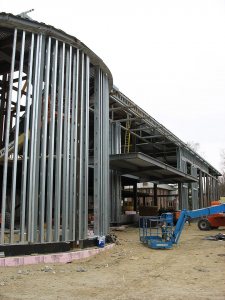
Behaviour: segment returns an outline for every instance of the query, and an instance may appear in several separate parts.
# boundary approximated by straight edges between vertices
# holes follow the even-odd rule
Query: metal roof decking
[[[162,183],[174,183],[183,182],[181,183],[197,182],[198,179],[190,175],[184,173],[178,170],[147,155],[142,153],[129,153],[127,154],[120,154],[110,155],[110,168],[112,169],[119,170],[123,174],[129,174],[151,181],[156,181]]]

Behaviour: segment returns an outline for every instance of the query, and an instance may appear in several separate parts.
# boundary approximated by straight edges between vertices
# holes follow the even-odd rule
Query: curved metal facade
[[[108,156],[106,151],[108,140],[107,136],[108,118],[101,116],[107,116],[109,96],[109,82],[113,82],[107,68],[95,54],[79,41],[61,32],[42,24],[9,15],[0,14],[0,47],[1,57],[0,61],[1,99],[0,117],[1,169],[1,244],[18,242],[22,243],[70,241],[77,241],[87,238],[88,210],[89,143],[94,144],[94,154],[95,160],[94,177],[100,190],[96,189],[96,216],[100,213],[108,218],[108,205],[102,206],[101,200],[108,191],[107,175],[109,171]],[[96,217],[95,230],[97,234],[105,234],[107,230],[106,221]],[[89,109],[91,105],[95,114],[89,117]],[[90,135],[90,130],[96,132],[94,140]]]

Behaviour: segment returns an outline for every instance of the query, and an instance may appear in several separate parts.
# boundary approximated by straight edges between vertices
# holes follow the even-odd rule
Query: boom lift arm
[[[140,217],[140,240],[145,243],[147,243],[150,248],[157,249],[168,249],[172,248],[173,244],[177,244],[178,242],[186,221],[188,220],[211,215],[219,213],[225,213],[225,204],[220,204],[222,205],[217,205],[192,211],[184,210],[181,211],[180,216],[174,229],[173,226],[173,215],[170,213],[166,213],[162,214],[159,218],[153,217]],[[161,232],[161,236],[160,234],[159,230]]]
[[[214,214],[219,213],[225,213],[225,204],[220,204],[222,205],[218,205],[200,209],[196,210],[190,211],[183,210],[181,213],[176,225],[173,235],[174,243],[176,243],[177,244],[179,240],[181,234],[185,223],[188,219],[193,219],[197,218]]]

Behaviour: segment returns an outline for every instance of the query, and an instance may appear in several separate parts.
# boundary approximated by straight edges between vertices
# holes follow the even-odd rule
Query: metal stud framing
[[[83,239],[87,238],[88,212],[88,176],[89,142],[89,73],[90,63],[88,57],[82,53],[80,62],[81,78],[79,89],[79,100],[80,104],[79,107],[80,119],[80,123],[78,123],[79,129],[79,149],[78,153],[79,167],[79,195],[78,199],[79,213],[78,219],[79,229],[79,239]]]
[[[69,202],[70,200],[69,211],[69,217],[70,239],[75,241],[76,233],[76,213],[77,207],[76,203],[77,193],[77,185],[75,184],[77,176],[76,177],[77,163],[77,141],[78,121],[77,123],[78,117],[78,83],[79,61],[79,51],[75,52],[77,53],[73,53],[72,59],[73,59],[72,85],[72,105],[71,128],[71,152],[70,175]]]
[[[112,170],[110,172],[110,196],[111,200],[110,211],[110,219],[112,223],[119,224],[121,220],[121,175],[118,171]],[[121,128],[120,123],[116,122],[118,123],[111,123],[110,126],[109,137],[110,135],[110,154],[120,154],[121,152]]]
[[[198,162],[195,157],[193,157],[184,149],[180,147],[177,151],[177,168],[186,173],[187,173],[187,163],[189,163],[191,167],[191,175],[198,178],[198,183],[190,183],[190,189],[191,193],[189,193],[187,184],[180,184],[179,188],[180,204],[180,208],[191,209],[197,209],[203,207],[210,206],[212,200],[218,199],[218,179],[210,173],[209,168],[201,162]],[[190,196],[191,203],[188,203],[188,196]]]
[[[0,71],[0,150],[1,208],[1,244],[58,242],[63,241],[78,241],[87,238],[88,226],[88,203],[91,173],[89,171],[90,155],[94,155],[93,161],[94,175],[93,180],[94,196],[94,234],[99,235],[107,235],[110,221],[119,224],[121,215],[121,177],[118,171],[109,171],[109,154],[121,154],[121,145],[124,135],[122,131],[129,115],[133,128],[129,129],[136,152],[150,146],[149,155],[153,154],[162,159],[164,155],[175,157],[174,165],[180,170],[187,173],[187,162],[191,167],[191,174],[198,179],[198,184],[179,184],[180,208],[188,208],[192,196],[192,208],[207,206],[218,197],[217,177],[218,172],[203,160],[174,135],[116,89],[109,93],[112,83],[112,78],[109,70],[99,58],[79,41],[58,31],[43,25],[41,31],[35,22],[19,18],[0,14],[1,29],[3,33],[0,38],[5,44],[0,51],[6,51]],[[15,24],[19,24],[17,29]]]
[[[108,83],[107,77],[99,68],[95,68],[95,91],[94,114],[94,233],[97,235],[104,235],[108,232],[109,220],[109,103],[108,96],[109,98]]]
[[[1,244],[4,244],[5,240],[5,220],[7,189],[7,185],[8,165],[8,161],[9,133],[10,129],[11,109],[12,96],[13,86],[14,71],[15,65],[15,58],[17,42],[17,29],[14,30],[14,35],[12,49],[11,67],[9,83],[8,101],[7,110],[6,120],[5,141],[5,146],[4,167],[3,172],[2,193],[2,200],[1,219],[2,217],[1,224]]]
[[[88,224],[88,177],[89,147],[89,95],[90,73],[90,59],[84,52],[54,38],[43,34],[33,33],[15,29],[12,33],[13,39],[11,50],[10,70],[0,75],[4,85],[4,93],[1,89],[1,141],[3,149],[1,149],[2,170],[1,233],[1,244],[28,243],[39,243],[65,241],[76,241],[87,238]],[[101,103],[106,100],[101,112],[105,115],[104,120],[104,140],[107,144],[108,119],[107,114],[109,92],[107,88],[108,78],[102,73]],[[109,170],[105,169],[102,174],[105,178]],[[6,224],[9,210],[10,225]],[[108,160],[107,150],[103,159]],[[108,222],[108,218],[106,214],[104,224]],[[102,195],[107,195],[105,190]]]

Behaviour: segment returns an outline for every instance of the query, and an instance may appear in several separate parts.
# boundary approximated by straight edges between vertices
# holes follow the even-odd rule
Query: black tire
[[[209,221],[206,219],[202,219],[198,221],[198,228],[201,230],[206,231],[211,230],[211,227]]]

